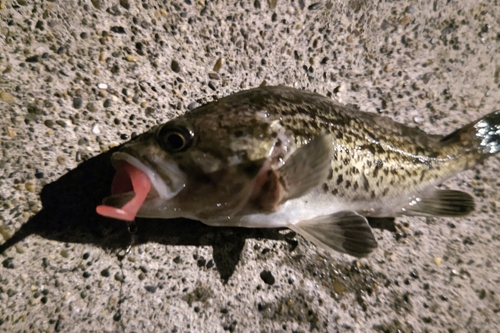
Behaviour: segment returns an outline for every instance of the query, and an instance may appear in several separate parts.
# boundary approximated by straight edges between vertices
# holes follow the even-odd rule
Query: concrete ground
[[[477,210],[467,218],[397,218],[394,225],[380,225],[374,230],[380,246],[369,258],[357,261],[347,256],[327,253],[286,230],[252,230],[208,227],[193,221],[139,220],[138,245],[123,259],[117,255],[129,240],[123,223],[98,217],[93,209],[107,193],[113,173],[107,151],[151,127],[208,101],[252,86],[281,84],[311,90],[421,128],[430,133],[445,134],[498,108],[500,71],[500,8],[495,1],[361,1],[257,0],[253,1],[53,0],[0,0],[0,263],[0,331],[13,332],[500,332],[500,234],[498,226],[500,199],[500,160],[497,156],[443,184],[470,193],[476,198]]]

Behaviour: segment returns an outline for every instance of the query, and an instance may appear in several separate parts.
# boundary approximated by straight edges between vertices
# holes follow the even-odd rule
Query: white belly
[[[229,226],[253,228],[276,228],[287,227],[298,223],[302,221],[311,219],[318,216],[328,215],[347,210],[357,211],[363,209],[363,203],[350,203],[342,201],[329,194],[318,194],[313,191],[305,196],[287,201],[282,205],[278,211],[270,213],[259,213],[232,217],[230,220],[220,221],[202,221],[207,224],[217,226]]]

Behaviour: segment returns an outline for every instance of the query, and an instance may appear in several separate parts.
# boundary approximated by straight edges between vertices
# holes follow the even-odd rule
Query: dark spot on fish
[[[351,171],[353,175],[354,174],[358,174],[359,172],[359,171],[356,167],[352,167]]]
[[[338,189],[334,189],[331,191],[332,195],[337,195],[338,193]]]
[[[234,132],[234,136],[237,138],[239,138],[243,136],[244,134],[245,133],[241,130],[237,130]]]
[[[376,136],[369,132],[366,133],[366,134],[370,140],[374,142],[374,143],[378,143],[380,142],[376,137]]]
[[[371,191],[370,195],[371,199],[374,199],[375,197],[375,192],[373,191]]]
[[[345,186],[346,190],[347,189],[351,186],[351,182],[350,181],[346,181]]]
[[[336,184],[339,185],[343,182],[343,175],[338,175],[337,179]]]
[[[382,195],[384,196],[389,192],[389,188],[384,188]]]
[[[278,139],[275,144],[275,147],[280,147],[282,143],[283,142],[279,139]]]
[[[363,145],[359,147],[362,150],[368,150],[371,154],[375,155],[376,151],[373,145]]]
[[[328,185],[325,183],[324,182],[322,187],[324,192],[327,193],[329,189]]]
[[[391,179],[390,184],[391,186],[394,185],[394,181],[395,180]]]
[[[333,170],[334,169],[330,168],[327,178],[327,180],[331,180],[333,177]]]
[[[371,161],[367,161],[366,163],[369,168],[372,166],[372,162]]]
[[[384,174],[387,176],[389,173],[389,169],[385,168],[386,169],[383,169]]]
[[[375,164],[373,173],[373,177],[377,177],[378,175],[378,171],[382,168],[384,163],[383,162],[382,160],[379,160],[375,161]]]
[[[363,173],[363,187],[365,191],[368,191],[369,189],[369,182],[365,175]]]
[[[438,158],[440,154],[438,153],[440,152],[430,152],[432,153],[427,153],[427,157],[432,158]],[[450,158],[453,159],[454,159],[455,155],[451,155]]]
[[[424,178],[426,171],[425,169],[421,171],[420,177],[420,181],[422,181]]]
[[[343,161],[344,165],[346,165],[350,164],[350,159],[349,158],[345,158]]]
[[[278,133],[276,132],[272,132],[271,135],[272,138],[276,138],[278,135]],[[280,141],[279,141],[280,143],[282,142]]]
[[[424,148],[419,146],[417,146],[416,148],[415,146],[415,150],[416,154],[414,155],[425,155],[426,152]]]
[[[358,185],[359,186],[357,181],[355,181],[353,185],[353,189],[356,191],[358,189]]]
[[[335,167],[334,171],[337,173],[339,169],[337,168],[339,167]],[[333,173],[332,176],[333,178]]]

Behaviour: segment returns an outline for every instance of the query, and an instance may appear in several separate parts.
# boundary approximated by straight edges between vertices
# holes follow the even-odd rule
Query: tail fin
[[[496,153],[500,152],[500,110],[491,113],[478,120],[467,125],[446,136],[441,139],[441,143],[445,146],[452,146],[468,153],[478,154],[477,159],[480,161]]]

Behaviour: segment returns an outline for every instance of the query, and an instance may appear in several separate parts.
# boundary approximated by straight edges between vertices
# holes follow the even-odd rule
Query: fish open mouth
[[[149,177],[145,172],[128,162],[122,161],[118,167],[117,171],[112,183],[111,190],[111,197],[105,199],[105,204],[96,207],[96,212],[101,215],[107,217],[127,221],[134,221],[141,207],[145,201],[151,188],[151,181]],[[125,202],[125,204],[121,206]]]

